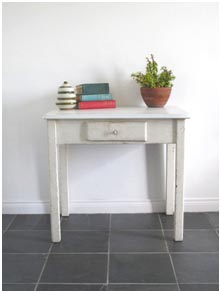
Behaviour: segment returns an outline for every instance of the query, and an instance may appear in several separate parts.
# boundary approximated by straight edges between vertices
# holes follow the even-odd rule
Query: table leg
[[[60,145],[59,148],[59,187],[61,202],[61,215],[64,216],[69,216],[69,200],[68,181],[68,170],[67,149],[67,145]]]
[[[173,215],[174,211],[174,207],[175,201],[174,203],[175,193],[175,144],[167,144],[167,152],[166,175],[166,214],[169,215]]]
[[[48,120],[48,136],[49,158],[49,178],[50,184],[51,216],[51,229],[52,241],[55,242],[59,242],[61,241],[60,220],[60,210],[59,193],[58,172],[58,149],[57,140],[56,125],[56,121],[52,120]]]
[[[175,207],[174,228],[174,240],[177,241],[182,241],[183,239],[183,235],[184,213],[184,209],[183,188],[184,166],[184,143],[185,121],[183,120],[177,120],[176,137],[176,179],[175,198]]]

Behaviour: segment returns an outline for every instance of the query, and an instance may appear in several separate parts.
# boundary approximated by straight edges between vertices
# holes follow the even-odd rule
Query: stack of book
[[[116,108],[116,100],[114,99],[112,95],[109,91],[109,84],[107,83],[95,83],[91,84],[85,84],[77,85],[75,90],[76,94],[76,98],[78,103],[78,108],[81,109],[90,109],[111,108]]]

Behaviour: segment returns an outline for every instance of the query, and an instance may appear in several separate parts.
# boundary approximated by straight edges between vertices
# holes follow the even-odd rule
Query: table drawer
[[[92,141],[136,141],[145,142],[147,139],[147,123],[145,122],[88,122],[87,125],[86,130],[87,128],[86,137],[87,135],[87,140]]]

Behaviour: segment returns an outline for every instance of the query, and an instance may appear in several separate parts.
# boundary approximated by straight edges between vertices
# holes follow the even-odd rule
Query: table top
[[[169,106],[161,108],[137,107],[119,107],[112,109],[99,109],[81,110],[77,109],[71,110],[56,110],[49,112],[42,117],[47,120],[74,119],[80,120],[83,119],[141,119],[186,119],[190,118],[188,113],[177,107]]]

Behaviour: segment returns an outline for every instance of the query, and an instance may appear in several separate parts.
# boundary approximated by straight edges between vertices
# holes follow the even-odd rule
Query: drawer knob
[[[115,131],[114,129],[112,133],[115,135],[119,134],[118,133],[118,130],[115,129]]]

